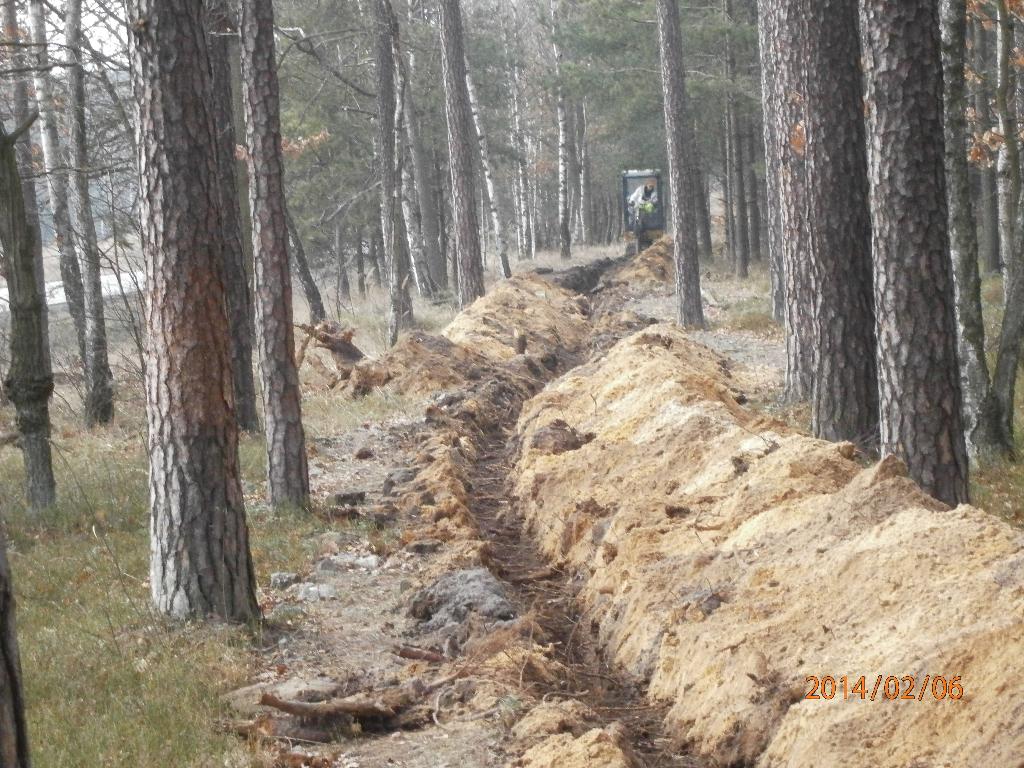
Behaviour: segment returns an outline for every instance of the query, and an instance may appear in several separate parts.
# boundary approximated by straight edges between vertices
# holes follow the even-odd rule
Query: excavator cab
[[[650,246],[653,242],[664,234],[665,222],[665,196],[662,186],[661,171],[656,169],[626,170],[622,175],[622,201],[628,253],[635,254]]]

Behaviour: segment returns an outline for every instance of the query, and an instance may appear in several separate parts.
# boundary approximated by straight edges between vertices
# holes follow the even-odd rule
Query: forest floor
[[[454,313],[446,305],[417,305],[424,335],[448,328],[447,337],[503,359],[501,338],[521,326],[528,337],[526,362],[455,358],[419,333],[407,359],[384,353],[380,297],[337,314],[357,331],[355,342],[373,358],[384,360],[393,381],[380,388],[329,387],[330,357],[312,350],[302,373],[315,515],[274,514],[262,506],[262,447],[255,437],[243,440],[242,463],[261,601],[267,621],[255,634],[228,627],[173,627],[151,616],[147,606],[146,498],[143,408],[133,385],[130,339],[124,338],[120,416],[110,429],[83,435],[74,423],[74,387],[66,382],[57,416],[58,475],[65,492],[61,506],[45,521],[18,514],[19,463],[15,451],[0,453],[0,503],[7,514],[37,766],[315,766],[438,768],[711,765],[684,750],[664,730],[665,708],[644,698],[645,679],[613,663],[580,596],[579,576],[548,557],[509,486],[524,449],[515,439],[521,406],[558,375],[560,381],[647,322],[672,319],[675,300],[658,264],[639,259],[613,285],[595,271],[587,281],[586,321],[562,326],[557,318],[531,318],[522,295],[498,312],[448,324]],[[703,279],[710,329],[692,336],[725,357],[747,407],[800,429],[806,426],[807,410],[777,404],[785,362],[783,337],[769,316],[764,273],[740,282],[712,266]],[[376,702],[356,715],[309,713],[302,704]],[[997,502],[1017,490],[1004,471],[980,493]],[[525,291],[539,290],[564,316],[575,317],[569,301],[527,282]],[[619,255],[615,249],[591,249],[570,263],[576,267]],[[547,254],[538,263],[516,265],[524,270],[562,268]],[[992,510],[1019,522],[1019,495],[1010,508]],[[370,363],[365,382],[382,373]],[[496,315],[508,325],[490,328]]]

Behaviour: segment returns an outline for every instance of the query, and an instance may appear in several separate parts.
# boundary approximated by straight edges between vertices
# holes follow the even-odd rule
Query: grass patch
[[[245,628],[213,624],[169,623],[149,610],[148,484],[144,437],[131,423],[89,433],[75,433],[72,427],[55,430],[55,467],[60,495],[56,508],[36,518],[22,506],[23,470],[19,451],[0,452],[0,507],[4,510],[17,601],[17,615],[34,763],[41,768],[132,766],[139,768],[197,768],[260,765],[261,758],[235,737],[216,732],[217,720],[226,715],[219,694],[246,681],[252,669],[254,636]],[[269,511],[261,502],[265,461],[262,438],[245,437],[240,448],[241,470],[247,486],[255,488],[248,501],[252,551],[259,583],[264,586],[273,570],[293,570],[308,562],[315,537],[329,527],[311,514]]]

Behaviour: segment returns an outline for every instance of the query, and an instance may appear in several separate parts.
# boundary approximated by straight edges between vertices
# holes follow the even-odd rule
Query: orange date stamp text
[[[811,700],[827,700],[840,699],[844,701],[855,700],[866,701],[887,700],[894,701],[961,700],[965,693],[960,674],[952,677],[927,674],[923,676],[903,675],[876,676],[873,681],[866,676],[808,676],[804,679],[809,689],[803,698]]]

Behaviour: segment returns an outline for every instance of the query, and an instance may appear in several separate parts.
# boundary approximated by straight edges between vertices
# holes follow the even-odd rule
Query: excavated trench
[[[818,441],[742,406],[743,386],[727,361],[675,328],[622,311],[630,282],[666,279],[664,245],[627,262],[604,262],[549,276],[523,275],[504,282],[454,319],[442,335],[411,334],[380,359],[359,364],[348,381],[350,397],[380,386],[429,398],[407,475],[394,491],[395,507],[405,522],[401,543],[410,551],[431,552],[421,589],[409,599],[416,645],[431,649],[389,688],[363,691],[344,706],[384,703],[385,721],[402,728],[436,724],[441,703],[457,696],[464,707],[458,722],[507,715],[509,765],[525,768],[637,768],[641,766],[812,766],[839,743],[847,765],[939,768],[984,755],[992,765],[1014,765],[1024,748],[1024,693],[1007,685],[1005,659],[1024,656],[1024,543],[1019,531],[972,507],[948,509],[923,494],[894,459],[872,466],[850,445]],[[805,696],[806,677],[879,675],[923,682],[924,675],[959,676],[965,695],[907,701],[845,696],[811,700]],[[425,663],[436,683],[424,694]]]

